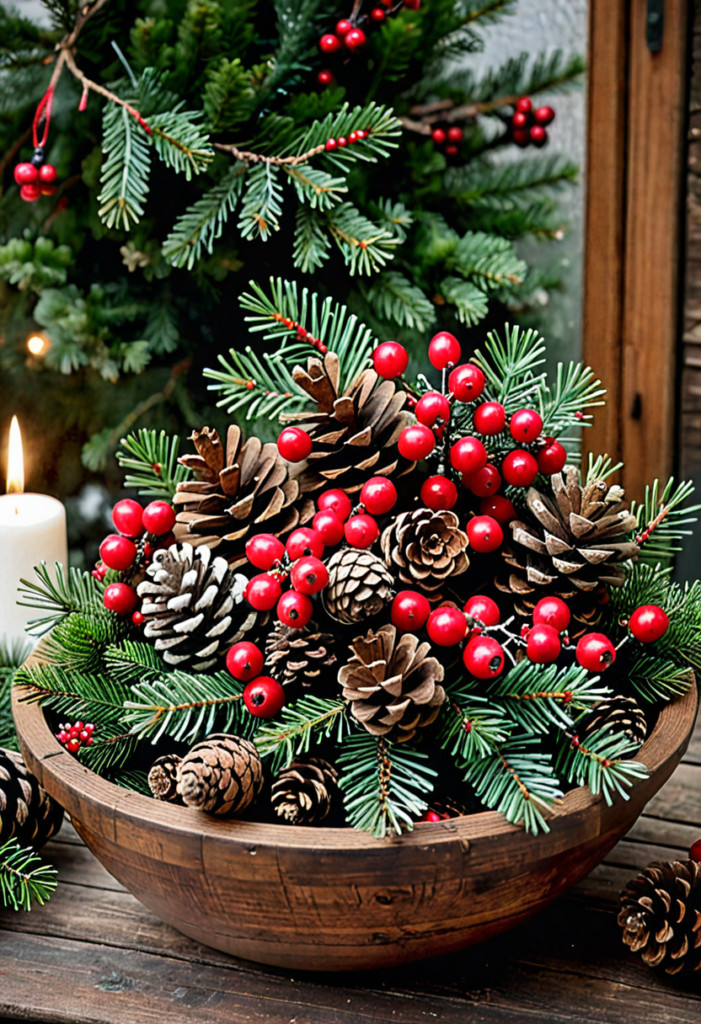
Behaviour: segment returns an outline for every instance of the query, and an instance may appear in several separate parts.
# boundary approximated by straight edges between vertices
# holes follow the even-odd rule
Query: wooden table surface
[[[531,922],[482,946],[432,961],[360,975],[326,975],[265,968],[198,946],[158,920],[103,870],[67,824],[45,852],[60,870],[60,886],[48,905],[29,914],[0,912],[0,1013],[2,1020],[102,1024],[351,1024],[355,1022],[448,1022],[458,1024],[521,1024],[528,1021],[591,1024],[695,1024],[701,1023],[701,978],[694,988],[651,972],[621,945],[614,911],[618,893],[628,879],[653,860],[686,857],[691,842],[701,837],[701,717],[684,761],[629,834],[585,881]]]

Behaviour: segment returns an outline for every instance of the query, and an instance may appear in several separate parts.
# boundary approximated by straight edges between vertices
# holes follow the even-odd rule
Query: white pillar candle
[[[7,487],[8,493],[0,497],[0,637],[8,643],[27,641],[26,625],[31,620],[40,616],[38,610],[17,605],[19,583],[21,579],[35,580],[34,567],[43,561],[51,568],[56,561],[67,567],[67,542],[65,508],[59,501],[47,495],[23,492],[23,474],[21,444],[16,418],[13,417],[8,464]]]

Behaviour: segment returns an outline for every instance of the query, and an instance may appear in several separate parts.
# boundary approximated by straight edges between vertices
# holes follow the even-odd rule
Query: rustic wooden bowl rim
[[[462,840],[469,841],[487,836],[505,836],[521,832],[521,826],[510,824],[498,811],[485,811],[436,823],[417,823],[414,832],[379,840],[352,828],[303,827],[232,819],[217,819],[196,810],[161,802],[109,782],[84,766],[60,744],[50,730],[40,705],[21,700],[21,687],[15,685],[12,696],[13,710],[19,733],[40,770],[35,774],[47,775],[66,789],[80,795],[80,811],[89,820],[90,807],[108,809],[154,831],[177,832],[236,843],[313,849],[380,850],[388,845],[409,844],[417,840],[434,842]],[[698,700],[697,688],[693,680],[686,693],[663,707],[652,732],[633,760],[645,763],[651,776],[671,757],[679,744],[671,738],[689,736],[697,712]],[[548,821],[553,832],[563,825],[569,816],[585,814],[604,802],[602,797],[593,795],[587,787],[578,787],[569,791],[553,809]],[[67,804],[68,813],[76,812]]]

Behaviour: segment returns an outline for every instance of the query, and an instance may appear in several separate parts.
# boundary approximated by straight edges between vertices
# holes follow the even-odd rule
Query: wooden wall
[[[687,219],[685,285],[681,363],[680,474],[685,478],[694,478],[701,483],[701,4],[697,4],[693,27],[691,80],[689,104],[689,141],[687,171]]]

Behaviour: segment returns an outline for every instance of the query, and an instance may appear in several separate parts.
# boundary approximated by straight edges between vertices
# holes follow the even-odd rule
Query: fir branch
[[[471,281],[479,287],[491,291],[500,288],[509,288],[523,283],[527,268],[525,262],[518,258],[511,242],[507,239],[481,232],[466,232],[457,244],[452,263],[452,268],[463,277]]]
[[[502,210],[522,209],[539,197],[542,188],[556,188],[575,181],[578,173],[577,165],[558,155],[533,158],[522,158],[517,161],[491,166],[469,164],[464,167],[448,169],[445,179],[445,189],[455,202],[467,208]]]
[[[18,604],[25,607],[35,608],[42,613],[41,617],[31,620],[27,628],[32,635],[40,635],[64,620],[69,614],[77,612],[98,618],[114,615],[105,609],[102,600],[103,587],[87,572],[70,567],[66,569],[59,563],[55,563],[51,570],[43,562],[34,569],[38,582],[21,580]]]
[[[546,375],[534,372],[545,363],[545,344],[538,332],[532,329],[522,330],[517,326],[504,325],[504,341],[496,331],[489,332],[483,351],[478,349],[472,358],[483,370],[488,382],[485,392],[491,400],[497,401],[504,405],[508,415],[536,400]]]
[[[587,785],[594,795],[601,793],[608,807],[612,804],[617,793],[625,800],[629,799],[628,791],[633,784],[648,776],[648,769],[641,762],[625,759],[638,751],[638,745],[632,742],[623,734],[610,732],[604,729],[587,738],[585,745],[576,735],[564,734],[556,759],[557,768],[569,782],[578,785]]]
[[[401,327],[407,327],[418,330],[424,330],[436,320],[436,312],[434,306],[426,297],[421,289],[414,284],[402,273],[394,269],[384,271],[376,276],[368,283],[363,282],[360,287],[361,294],[370,307],[382,318],[392,321]]]
[[[593,707],[600,700],[611,695],[610,687],[600,684],[599,677],[593,676],[576,664],[563,668],[557,665],[543,666],[524,660],[515,665],[503,676],[494,681],[490,687],[490,693],[502,702],[504,711],[523,732],[546,734],[553,728],[573,728],[576,712]]]
[[[123,636],[127,628],[122,620],[115,616],[98,616],[77,612],[72,612],[56,625],[42,643],[41,652],[42,660],[75,672],[89,674],[101,672],[103,655],[108,644],[116,644]]]
[[[95,729],[93,736],[93,744],[89,746],[81,746],[78,752],[79,761],[92,771],[100,775],[105,776],[128,765],[133,758],[138,746],[138,738],[126,731],[120,723],[102,722]]]
[[[146,137],[142,129],[123,106],[109,105],[104,109],[103,122],[103,149],[106,155],[101,174],[102,189],[98,197],[100,205],[98,214],[106,227],[128,230],[140,220],[144,213],[150,168],[150,152]]]
[[[271,756],[270,772],[276,774],[297,756],[309,753],[312,741],[316,744],[322,739],[332,736],[337,744],[341,745],[350,728],[347,713],[347,703],[341,700],[321,698],[310,694],[283,708],[277,720],[263,723],[256,733],[255,744],[262,757]]]
[[[488,309],[488,297],[476,284],[461,279],[450,274],[440,282],[439,291],[441,299],[445,302],[455,305],[458,320],[467,326],[473,326],[486,316]]]
[[[116,457],[121,468],[126,471],[125,487],[137,490],[142,497],[159,498],[171,502],[178,484],[190,476],[191,471],[178,463],[179,437],[167,435],[165,431],[140,429],[135,433],[131,433],[120,441],[123,451],[118,451]]]
[[[532,749],[538,742],[537,737],[514,737],[491,753],[467,765],[464,778],[475,790],[477,796],[490,808],[498,810],[510,822],[515,824],[522,823],[527,831],[533,834],[550,829],[544,816],[554,802],[562,796],[551,759],[544,751]]]
[[[537,405],[543,420],[543,435],[559,436],[565,430],[573,427],[590,425],[591,416],[586,413],[587,409],[604,406],[606,390],[590,368],[579,363],[557,364],[555,381],[552,386],[546,381],[542,381]]]
[[[264,162],[253,168],[246,177],[244,183],[245,187],[237,226],[243,238],[249,239],[259,236],[262,241],[266,241],[274,231],[279,230],[282,211],[282,188],[277,169],[268,162]]]
[[[33,903],[43,906],[55,891],[59,875],[53,866],[45,864],[34,850],[22,847],[16,839],[9,839],[0,846],[0,904],[6,909],[30,911]]]
[[[313,209],[325,210],[331,208],[340,201],[340,197],[348,192],[348,186],[345,178],[335,177],[323,170],[312,167],[284,167],[284,172],[291,179],[300,202],[307,204]]]
[[[11,697],[12,687],[17,671],[29,655],[31,651],[31,645],[27,642],[17,640],[10,643],[0,640],[0,748],[18,750],[18,744],[11,707]]]
[[[221,672],[214,675],[192,675],[178,670],[156,679],[145,678],[132,686],[130,697],[124,700],[123,722],[136,737],[150,739],[154,744],[165,735],[176,741],[194,742],[216,729],[226,732],[233,729],[241,735],[255,724],[242,706],[243,686],[227,673]]]
[[[223,370],[205,368],[204,376],[215,382],[208,388],[220,394],[217,404],[229,413],[245,408],[247,419],[265,417],[272,419],[281,417],[283,413],[289,417],[309,404],[309,396],[293,379],[286,353],[282,350],[269,354],[262,359],[251,346],[247,345],[244,350],[230,349],[227,357],[220,353],[217,357]]]
[[[672,476],[662,488],[659,479],[655,479],[651,486],[646,486],[644,502],[631,502],[631,513],[638,519],[638,534],[633,538],[641,547],[640,560],[651,565],[661,564],[667,566],[671,564],[675,553],[682,551],[681,544],[684,537],[692,535],[692,527],[697,522],[701,504],[689,505],[688,501],[694,492],[694,485],[690,480],[676,484]]]
[[[221,237],[224,227],[237,205],[243,188],[247,168],[244,164],[236,163],[223,175],[219,181],[178,218],[163,245],[162,252],[167,262],[176,267],[185,267],[191,271],[205,251],[211,255],[216,240]]]
[[[70,715],[71,719],[82,718],[104,727],[111,723],[117,723],[121,717],[124,701],[129,697],[129,688],[103,674],[93,675],[78,673],[57,665],[40,663],[18,669],[14,684],[22,688],[19,699],[23,702],[40,704],[53,709],[60,715]]]
[[[311,273],[327,261],[331,252],[331,241],[325,229],[326,225],[324,220],[308,207],[300,204],[297,209],[295,217],[295,227],[293,257],[293,265],[304,273]]]
[[[688,664],[680,665],[673,660],[662,656],[656,650],[654,654],[641,653],[631,659],[627,667],[627,679],[639,698],[648,703],[655,704],[661,701],[667,702],[687,692],[692,682],[692,672]],[[698,632],[694,643],[698,646]]]
[[[143,642],[124,639],[117,645],[109,645],[104,652],[104,664],[108,675],[121,685],[128,687],[145,679],[153,679],[163,674],[166,670],[163,662],[153,645]]]
[[[175,171],[184,174],[187,181],[207,169],[214,155],[210,145],[209,135],[199,123],[203,114],[193,111],[183,111],[183,105],[180,101],[171,110],[152,116],[149,122],[156,151],[161,160]]]
[[[351,276],[358,274],[370,275],[376,272],[394,257],[394,250],[399,243],[399,239],[387,230],[375,224],[362,214],[351,203],[343,203],[330,210],[327,214],[328,229],[342,256]]]
[[[440,727],[438,738],[440,745],[450,753],[458,767],[462,768],[494,751],[508,737],[510,726],[502,711],[488,698],[478,695],[470,685],[463,684],[460,688],[451,688],[448,699],[441,708]]]

